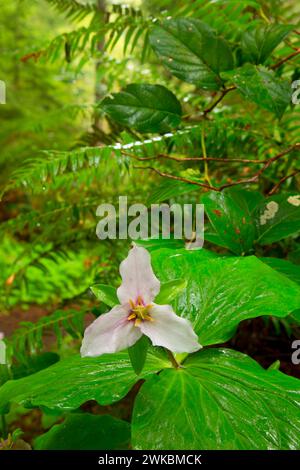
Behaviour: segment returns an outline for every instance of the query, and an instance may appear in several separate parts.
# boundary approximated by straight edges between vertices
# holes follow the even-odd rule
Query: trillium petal
[[[120,351],[133,345],[142,335],[140,329],[134,326],[134,322],[127,320],[129,309],[125,306],[118,305],[109,312],[100,316],[85,330],[85,332],[81,348],[81,353],[82,357],[90,356],[95,357],[107,353],[112,353]]]
[[[198,342],[198,338],[193,329],[191,323],[187,320],[176,315],[170,305],[158,305],[154,304],[149,313],[154,321],[145,321],[140,324],[141,331],[151,339],[153,345],[164,347],[176,353],[191,353],[198,350],[202,347]]]
[[[152,302],[160,290],[160,283],[154,274],[152,269],[150,256],[147,250],[142,247],[134,246],[130,251],[127,258],[120,264],[120,272],[122,279],[122,285],[118,288],[117,293],[120,303],[127,303],[130,299],[134,301],[140,296],[146,304]]]

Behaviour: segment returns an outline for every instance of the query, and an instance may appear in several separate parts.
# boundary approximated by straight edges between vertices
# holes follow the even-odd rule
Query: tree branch
[[[157,174],[162,177],[179,181],[197,186],[206,189],[218,192],[230,187],[240,185],[257,183],[264,172],[275,162],[284,157],[293,151],[300,149],[300,143],[296,143],[287,149],[267,160],[262,161],[259,163],[263,163],[263,167],[256,172],[255,174],[248,178],[240,179],[217,187],[210,184],[202,183],[183,177],[163,172],[153,167],[144,167],[134,166],[135,169],[149,170]],[[294,175],[294,174],[287,176],[286,179]],[[280,182],[279,186],[286,180],[284,180]]]
[[[270,196],[277,192],[277,191],[282,184],[287,180],[293,177],[298,174],[300,174],[300,169],[296,169],[296,170],[291,173],[292,174],[287,175],[280,179],[280,181],[269,191],[268,195]]]
[[[296,50],[295,51],[284,58],[282,59],[271,67],[272,70],[276,70],[278,68],[286,62],[300,54],[300,48]]]
[[[236,89],[236,86],[231,86],[231,87],[224,89],[220,95],[216,100],[212,102],[210,106],[203,111],[203,115],[204,117],[214,109],[223,99],[229,92]]]

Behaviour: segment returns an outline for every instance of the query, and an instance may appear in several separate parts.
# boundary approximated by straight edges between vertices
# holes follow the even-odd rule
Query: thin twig
[[[295,150],[300,149],[300,143],[297,143],[292,146],[271,158],[264,161],[263,167],[259,170],[255,174],[248,178],[242,179],[225,184],[218,187],[213,186],[210,184],[202,183],[179,176],[163,172],[153,167],[142,167],[136,166],[133,168],[138,169],[149,170],[154,172],[162,177],[179,181],[195,185],[202,188],[218,192],[230,187],[244,184],[248,184],[257,183],[260,177],[270,166],[272,164],[290,153]]]
[[[148,170],[152,171],[156,173],[162,177],[179,181],[184,182],[189,184],[193,184],[200,187],[207,189],[216,191],[216,188],[207,184],[198,182],[182,177],[174,175],[169,174],[156,169],[157,168],[147,166],[147,167],[141,166],[143,167],[135,166],[132,168],[137,169],[144,170]]]
[[[272,66],[271,67],[272,70],[276,70],[278,68],[286,62],[300,54],[300,48],[298,49],[284,58],[282,59],[278,62]]]
[[[224,89],[220,95],[216,100],[212,102],[210,106],[203,111],[203,115],[205,116],[213,110],[223,99],[229,92],[236,89],[236,86],[231,86],[231,87]]]
[[[160,159],[166,159],[181,162],[213,161],[223,163],[239,163],[260,164],[265,164],[268,160],[249,159],[237,158],[229,158],[207,157],[177,157],[166,154],[159,154],[154,156],[148,157],[138,157],[129,152],[121,150],[122,154],[130,157],[136,160],[141,161],[148,161]]]
[[[296,169],[296,170],[280,179],[280,181],[269,191],[268,195],[270,196],[277,192],[277,191],[282,184],[287,180],[291,178],[300,173],[300,169]]]

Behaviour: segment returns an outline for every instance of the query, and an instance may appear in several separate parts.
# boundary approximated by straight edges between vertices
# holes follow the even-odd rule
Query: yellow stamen
[[[132,320],[136,318],[136,314],[134,313],[133,313],[130,315],[129,316],[127,319],[128,321]]]
[[[135,320],[135,326],[139,326],[140,325],[142,321],[153,321],[153,319],[150,314],[150,309],[154,306],[151,304],[144,305],[143,300],[139,295],[136,301],[136,302],[132,301],[131,299],[129,300],[130,308],[130,312],[128,317],[127,318],[128,321]]]
[[[155,320],[149,315],[145,315],[144,319],[152,322]]]

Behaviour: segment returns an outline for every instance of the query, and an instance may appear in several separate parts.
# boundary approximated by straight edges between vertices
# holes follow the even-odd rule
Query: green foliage
[[[70,414],[62,424],[55,425],[46,433],[37,438],[34,446],[35,450],[109,450],[120,449],[118,450],[128,449],[130,440],[130,425],[124,421],[119,420],[108,415],[101,416],[97,416],[89,414]]]
[[[91,290],[98,300],[104,303],[109,307],[113,307],[119,303],[118,297],[117,297],[116,293],[116,289],[112,286],[110,286],[102,284],[96,284],[91,287]]]
[[[139,375],[142,371],[144,367],[146,361],[148,348],[149,346],[149,340],[144,334],[135,344],[128,349],[128,352],[131,363],[133,368],[137,375]]]
[[[300,207],[297,202],[298,197],[292,194],[287,194],[275,195],[265,199],[260,193],[234,189],[230,189],[219,193],[210,193],[203,196],[202,201],[205,205],[205,209],[210,222],[205,233],[206,239],[219,246],[225,247],[237,255],[241,255],[248,254],[254,251],[256,244],[267,245],[299,233],[300,229]]]
[[[234,84],[243,96],[248,100],[253,102],[259,106],[275,114],[279,118],[281,118],[286,108],[291,103],[291,89],[288,81],[278,78],[273,71],[267,69],[262,67],[257,67],[246,63],[244,66],[225,76],[231,78]]]
[[[113,119],[124,126],[135,129],[140,132],[167,132],[171,128],[179,126],[181,118],[181,108],[180,104],[176,98],[170,91],[163,87],[158,85],[142,84],[131,84],[123,91],[106,98],[101,104],[102,109]]]
[[[274,50],[287,36],[290,32],[292,28],[290,25],[274,25],[266,26],[265,24],[261,24],[247,30],[242,37],[241,45],[245,61],[248,61],[255,64],[264,64]]]
[[[279,372],[296,373],[290,359],[291,351],[278,349],[299,333],[300,283],[299,108],[290,98],[299,77],[299,21],[294,3],[289,1],[217,0],[145,0],[124,5],[84,0],[48,0],[41,2],[4,2],[1,12],[3,19],[0,77],[7,85],[7,104],[1,105],[0,254],[1,329],[7,349],[7,364],[0,365],[0,410],[7,418],[10,433],[23,422],[22,414],[35,407],[51,415],[43,429],[51,429],[35,439],[35,449],[299,449],[299,380]],[[155,303],[172,305],[176,314],[190,321],[204,349],[194,354],[176,354],[151,345],[145,336],[126,351],[98,357],[80,358],[79,351],[84,329],[94,319],[119,303],[116,290],[120,282],[118,265],[128,252],[129,240],[97,240],[96,233],[98,204],[116,204],[119,195],[128,195],[128,203],[205,205],[205,245],[196,251],[191,240],[175,240],[173,218],[170,237],[135,241],[149,250],[154,271],[161,284]],[[262,330],[252,345],[251,320],[263,316],[269,336]],[[212,346],[229,341],[270,368],[266,369],[245,354]],[[240,343],[235,336],[237,328],[245,320],[239,331]]]
[[[256,235],[256,228],[253,215],[258,203],[264,198],[260,194],[242,190],[232,189],[219,193],[208,193],[202,197],[202,201],[205,206],[205,209],[210,221],[211,225],[205,233],[205,238],[210,241],[220,246],[224,246],[234,253],[240,255],[251,252]]]
[[[85,310],[77,310],[72,309],[68,310],[60,310],[56,311],[50,315],[42,318],[35,323],[31,322],[21,322],[18,329],[16,331],[8,340],[8,352],[11,351],[11,355],[20,363],[26,362],[26,356],[43,350],[44,345],[43,340],[45,332],[53,332],[58,343],[58,348],[61,344],[63,339],[63,332],[68,333],[71,337],[79,339],[82,335],[84,326],[83,321],[85,313]]]
[[[80,21],[84,19],[88,15],[97,11],[96,5],[89,3],[84,4],[76,0],[45,0],[49,3],[60,12],[64,14],[64,15],[72,20],[76,21]]]
[[[155,51],[161,59],[163,63],[174,75],[182,80],[196,85],[201,88],[212,90],[217,90],[222,86],[222,82],[219,72],[233,68],[233,58],[229,47],[226,41],[216,35],[215,32],[204,23],[199,20],[180,18],[182,19],[167,20],[160,26],[156,26],[152,31],[150,37],[150,43]]]
[[[293,194],[282,194],[280,195],[276,195],[271,197],[260,206],[259,211],[260,218],[258,228],[258,242],[265,245],[281,240],[289,236],[294,235],[300,232],[300,205],[297,205],[297,197],[295,203],[289,201],[293,201]],[[270,202],[274,210],[274,214],[272,217],[272,208],[270,211]]]
[[[245,355],[225,349],[211,349],[189,358],[179,370],[166,370],[146,381],[138,395],[135,405],[133,419],[133,444],[136,449],[237,449],[241,450],[258,449],[299,449],[299,435],[296,430],[299,425],[299,380],[285,376],[277,370],[264,370],[254,361]],[[284,408],[284,413],[279,412]]]
[[[125,396],[138,379],[132,367],[127,352],[111,355],[106,355],[95,358],[82,358],[76,355],[60,361],[54,365],[31,376],[22,378],[17,381],[8,381],[0,390],[0,411],[4,413],[10,403],[19,403],[27,408],[38,407],[45,407],[51,410],[74,410],[84,403],[89,400],[95,400],[102,405],[110,404]],[[147,356],[147,361],[139,378],[144,378],[150,374],[168,366],[168,360],[149,354]]]
[[[154,252],[152,258],[156,274],[163,281],[175,279],[182,275],[187,281],[187,289],[172,302],[175,311],[192,322],[195,331],[199,337],[201,346],[226,342],[233,336],[238,325],[242,320],[267,315],[283,318],[297,309],[300,303],[300,287],[272,269],[255,257],[211,257],[202,250],[198,251],[178,251],[175,258],[173,250],[163,249]]]

